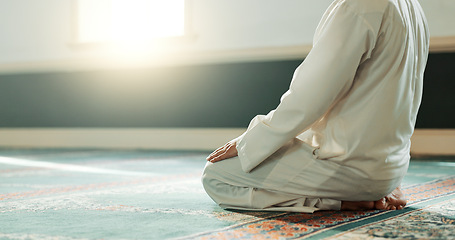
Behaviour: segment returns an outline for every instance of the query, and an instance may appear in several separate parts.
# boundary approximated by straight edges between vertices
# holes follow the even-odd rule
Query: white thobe
[[[207,163],[203,178],[204,186],[211,197],[223,207],[228,208],[297,211],[309,212],[320,209],[338,209],[342,200],[353,201],[373,201],[382,198],[399,185],[407,170],[409,161],[410,143],[422,94],[423,76],[429,49],[429,33],[424,14],[417,0],[335,0],[325,13],[316,31],[312,49],[301,65],[296,69],[289,90],[283,95],[277,108],[266,115],[259,115],[254,118],[245,133],[237,139],[238,157],[213,164]]]

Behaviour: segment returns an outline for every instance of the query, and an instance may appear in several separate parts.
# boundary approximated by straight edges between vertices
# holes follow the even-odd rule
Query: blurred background
[[[294,70],[302,61],[311,48],[312,38],[320,18],[332,0],[216,0],[31,0],[0,0],[0,147],[127,147],[209,149],[241,133],[254,115],[265,114],[276,107],[282,94],[287,90]],[[455,100],[455,0],[419,0],[428,18],[431,35],[431,51],[425,76],[425,92],[417,123],[417,135],[429,137],[433,153],[454,154]],[[428,147],[428,143],[416,141],[416,145]]]

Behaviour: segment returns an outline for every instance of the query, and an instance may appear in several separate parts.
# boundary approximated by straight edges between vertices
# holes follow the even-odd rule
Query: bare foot
[[[400,187],[397,187],[393,192],[389,194],[385,197],[379,200],[374,202],[374,205],[375,209],[384,210],[400,210],[404,208],[407,202],[407,201]]]
[[[362,210],[371,210],[375,209],[382,210],[399,210],[403,209],[406,204],[406,200],[399,186],[394,191],[383,198],[377,201],[342,201],[341,210],[349,210],[353,211]]]
[[[357,211],[360,210],[369,210],[374,209],[375,203],[376,202],[370,201],[342,201],[341,208],[341,210]]]

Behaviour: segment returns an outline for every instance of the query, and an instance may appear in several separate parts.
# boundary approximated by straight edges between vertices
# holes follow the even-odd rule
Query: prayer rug
[[[0,149],[0,239],[178,239],[383,239],[387,238],[406,239],[455,239],[455,162],[438,159],[413,159],[402,187],[409,200],[408,206],[403,210],[393,211],[323,211],[312,214],[275,212],[226,211],[218,207],[205,193],[200,182],[201,171],[205,164],[206,152],[185,151],[120,150],[83,149]]]

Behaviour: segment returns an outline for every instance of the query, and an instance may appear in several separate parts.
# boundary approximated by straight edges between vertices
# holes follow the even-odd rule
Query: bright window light
[[[77,41],[81,43],[106,42],[128,42],[145,41],[160,38],[180,36],[184,36],[184,0],[77,0]]]

